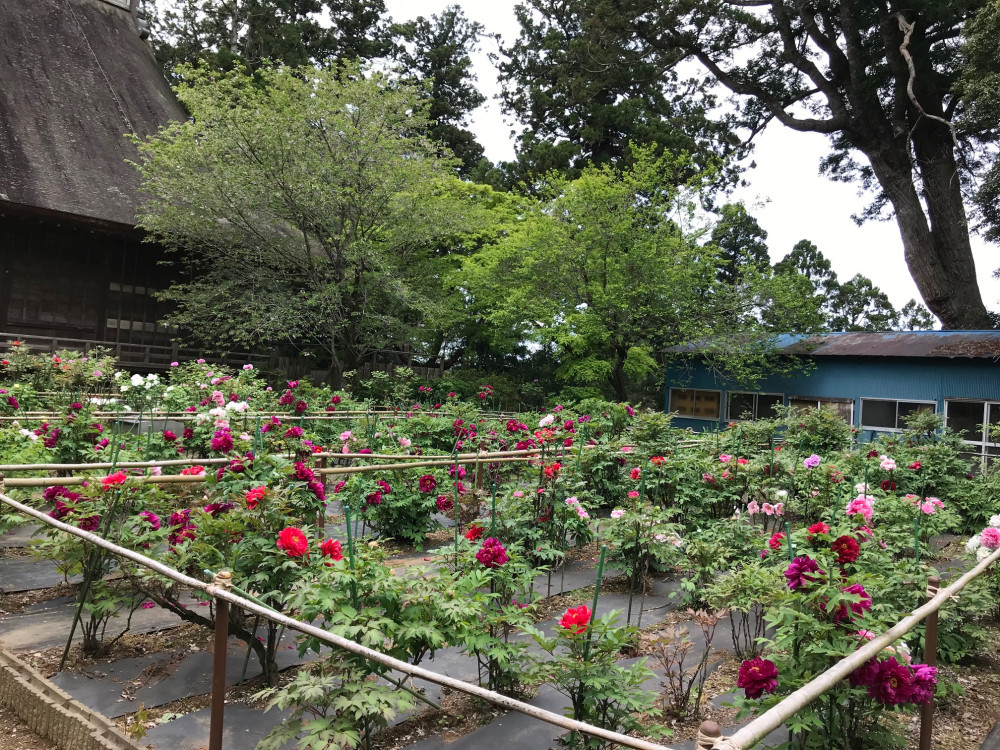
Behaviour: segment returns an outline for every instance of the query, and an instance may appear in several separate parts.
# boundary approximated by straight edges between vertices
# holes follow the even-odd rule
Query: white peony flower
[[[981,540],[979,535],[974,535],[968,539],[966,543],[965,548],[968,553],[974,552],[981,547]]]
[[[1000,528],[1000,514],[992,516],[989,520],[988,525],[995,528]]]
[[[546,427],[554,422],[555,416],[551,414],[546,415],[546,416],[539,420],[538,427]]]
[[[980,562],[989,556],[993,551],[985,547],[980,547],[976,552],[977,562]]]
[[[131,384],[137,387],[142,385],[145,383],[145,379],[140,374],[134,374],[131,378]]]

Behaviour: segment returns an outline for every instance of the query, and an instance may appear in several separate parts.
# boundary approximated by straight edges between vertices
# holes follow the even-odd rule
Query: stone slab
[[[15,613],[0,617],[0,643],[12,651],[28,650],[42,650],[63,645],[68,637],[75,611],[75,602],[71,599],[64,598],[32,607],[22,613]],[[134,633],[154,632],[178,625],[182,621],[176,615],[159,607],[148,609],[137,609],[132,618],[130,631]],[[124,629],[127,613],[113,618],[107,628],[107,633],[112,636]],[[74,640],[79,640],[83,637],[78,626]],[[196,602],[192,598],[191,607]]]
[[[0,534],[0,547],[27,547],[32,540],[39,539],[43,537],[40,527],[30,524],[17,527],[3,534]]]
[[[254,750],[259,741],[275,727],[288,718],[289,712],[274,709],[264,712],[237,704],[226,704],[224,713],[223,746],[226,750]],[[211,709],[204,708],[150,729],[142,742],[155,750],[206,750],[208,743]]]
[[[51,560],[39,560],[29,557],[13,557],[0,559],[0,593],[6,594],[48,588],[63,583],[66,579]],[[77,575],[69,578],[69,582],[77,582],[82,580],[82,576]]]

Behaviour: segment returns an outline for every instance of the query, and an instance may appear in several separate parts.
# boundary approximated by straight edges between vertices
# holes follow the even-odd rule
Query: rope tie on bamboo
[[[232,587],[232,575],[229,571],[221,570],[213,576],[211,584],[214,587],[218,587],[227,592],[231,591]]]
[[[702,722],[698,729],[695,741],[695,747],[699,750],[713,750],[713,748],[719,748],[724,747],[728,750],[742,750],[741,746],[730,738],[722,735],[721,728],[715,721],[707,720]]]

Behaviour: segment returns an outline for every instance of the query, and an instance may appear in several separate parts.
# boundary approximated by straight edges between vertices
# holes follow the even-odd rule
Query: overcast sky
[[[749,186],[738,191],[734,197],[744,201],[767,233],[772,262],[784,256],[799,239],[810,239],[831,261],[842,282],[861,272],[887,293],[897,309],[911,298],[920,299],[904,261],[901,241],[895,222],[868,223],[858,228],[850,218],[867,204],[867,199],[858,196],[856,185],[833,182],[817,174],[820,160],[827,151],[827,139],[819,134],[794,132],[774,123],[757,139],[752,159],[758,165],[744,175]],[[516,38],[519,30],[513,11],[517,0],[385,0],[388,12],[397,22],[441,12],[447,5],[459,4],[469,18],[482,24],[489,34],[498,33],[508,42]],[[491,99],[474,113],[471,126],[491,161],[513,158],[514,142],[495,97],[499,91],[496,69],[487,58],[487,52],[496,51],[496,44],[488,39],[474,59],[479,88]],[[1000,311],[1000,281],[991,278],[993,270],[1000,266],[998,248],[973,237],[979,284],[987,307]]]

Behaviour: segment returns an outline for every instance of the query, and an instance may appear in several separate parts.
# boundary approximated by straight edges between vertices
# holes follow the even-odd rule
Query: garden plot
[[[774,705],[921,605],[931,574],[955,575],[1000,549],[999,477],[962,459],[962,442],[925,414],[913,415],[909,430],[865,444],[835,414],[821,410],[744,423],[699,438],[672,428],[668,416],[608,402],[583,402],[530,415],[497,415],[433,391],[403,409],[351,408],[350,395],[295,381],[271,391],[254,371],[228,372],[190,362],[155,380],[118,377],[118,405],[137,423],[157,410],[178,422],[177,429],[129,431],[101,395],[39,394],[23,382],[4,385],[16,403],[1,431],[6,492],[59,520],[203,581],[226,569],[239,596],[401,660],[616,731],[665,743],[689,740],[704,717],[717,717],[727,730]],[[4,510],[0,640],[42,666],[62,686],[155,746],[202,746],[206,740],[214,598],[63,532],[25,528],[25,517]],[[311,732],[317,745],[398,747],[443,742],[549,747],[564,731],[415,682],[440,709],[399,688],[398,675],[361,656],[335,650],[236,607],[231,616],[226,661],[229,700],[226,746],[275,748]],[[986,739],[996,718],[996,575],[987,571],[941,611],[936,668],[924,665],[924,626],[918,626],[796,714],[779,736],[807,747],[887,747],[911,741],[918,708],[937,698],[937,736],[947,743],[955,730],[971,748]],[[58,671],[58,657],[80,612],[67,670]],[[975,721],[961,719],[973,700],[980,702]],[[57,595],[33,601],[31,587]]]

